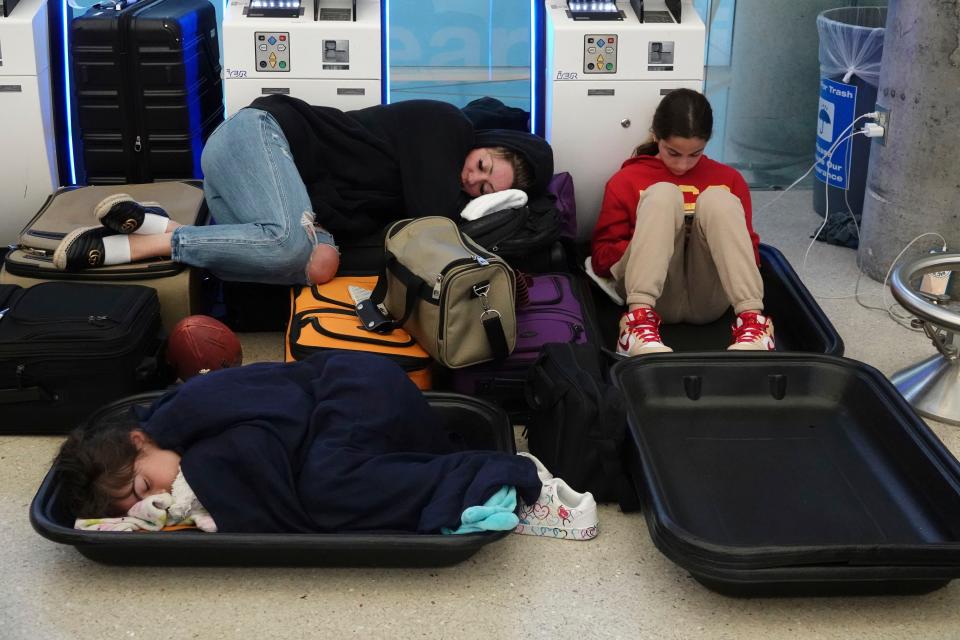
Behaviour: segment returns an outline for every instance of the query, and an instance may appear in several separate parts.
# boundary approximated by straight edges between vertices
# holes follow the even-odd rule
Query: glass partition
[[[498,98],[508,105],[531,110],[531,17],[533,6],[527,2],[514,0],[450,0],[408,1],[390,3],[390,102],[419,98],[440,99],[462,107],[475,98],[486,96]]]
[[[707,150],[709,156],[739,168],[753,188],[778,188],[788,185],[808,168],[814,159],[819,83],[818,39],[815,16],[827,9],[850,6],[887,6],[887,0],[847,1],[821,0],[694,0],[694,6],[707,25],[706,93],[715,109],[715,131]],[[461,106],[480,96],[495,96],[509,105],[531,110],[531,66],[533,5],[515,0],[434,0],[430,2],[395,1],[390,4],[390,101],[418,98],[440,99]]]

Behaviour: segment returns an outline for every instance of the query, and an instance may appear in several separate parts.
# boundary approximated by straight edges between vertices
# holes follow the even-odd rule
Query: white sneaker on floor
[[[591,493],[580,493],[573,490],[561,478],[552,478],[545,481],[539,498],[533,505],[520,504],[517,511],[519,523],[514,530],[515,533],[574,540],[589,540],[599,535],[597,505]]]
[[[553,478],[553,476],[540,460],[528,452],[519,452],[516,454],[525,457],[533,461],[537,469],[539,479],[544,482]]]

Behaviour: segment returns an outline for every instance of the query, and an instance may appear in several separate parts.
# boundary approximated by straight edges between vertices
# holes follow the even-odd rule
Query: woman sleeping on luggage
[[[170,515],[191,516],[199,528],[224,532],[291,533],[363,531],[455,532],[467,523],[466,511],[472,507],[508,506],[487,511],[495,519],[514,518],[504,526],[474,519],[476,530],[514,528],[516,498],[541,509],[544,498],[556,504],[551,511],[557,520],[562,496],[567,537],[583,539],[596,536],[596,509],[590,494],[577,494],[551,480],[543,496],[538,467],[531,458],[493,451],[458,451],[423,396],[398,365],[379,355],[334,351],[289,364],[259,363],[198,376],[165,395],[130,424],[72,432],[57,457],[61,490],[71,512],[84,518],[130,515],[134,517],[107,523],[156,530],[164,523],[154,516],[169,508]],[[98,521],[78,523],[92,529],[121,529]],[[143,499],[166,493],[164,503]]]
[[[534,196],[545,190],[553,171],[552,151],[545,140],[525,132],[499,129],[477,131],[462,110],[441,101],[415,100],[345,112],[330,107],[312,106],[292,97],[277,95],[259,98],[226,120],[208,139],[201,158],[205,198],[216,224],[202,227],[183,226],[171,220],[157,203],[139,203],[123,193],[106,198],[90,215],[101,224],[75,230],[65,237],[52,258],[57,269],[75,270],[165,256],[177,262],[209,269],[223,280],[287,284],[323,283],[335,276],[340,261],[335,239],[343,241],[375,233],[399,218],[427,216],[456,217],[471,198],[516,187]]]

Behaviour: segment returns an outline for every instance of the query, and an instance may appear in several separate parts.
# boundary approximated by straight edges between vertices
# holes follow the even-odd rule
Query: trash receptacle
[[[863,206],[871,140],[860,135],[843,140],[867,121],[861,120],[851,127],[851,123],[858,117],[875,109],[887,11],[886,7],[847,7],[827,10],[818,15],[820,78],[820,99],[817,122],[817,160],[813,193],[814,210],[821,215],[830,213],[851,211],[859,224]],[[826,156],[832,151],[829,161]]]

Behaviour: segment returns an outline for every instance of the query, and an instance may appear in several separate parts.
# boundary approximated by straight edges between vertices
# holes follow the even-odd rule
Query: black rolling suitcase
[[[200,153],[207,138],[223,119],[223,97],[215,7],[207,0],[122,0],[98,3],[71,23],[71,50],[74,72],[75,108],[79,124],[85,180],[89,184],[118,184],[201,177]]]
[[[158,297],[152,288],[136,285],[108,285],[54,282],[41,284],[25,289],[12,285],[0,285],[0,434],[47,434],[67,432],[93,410],[105,403],[137,391],[164,386],[168,380],[160,355],[162,340]]]

